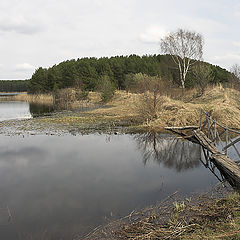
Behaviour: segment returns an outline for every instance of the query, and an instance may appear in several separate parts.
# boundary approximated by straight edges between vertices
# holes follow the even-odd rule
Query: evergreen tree
[[[100,80],[104,76],[108,76],[110,82],[119,89],[124,89],[129,86],[130,82],[129,74],[136,74],[141,73],[150,76],[158,76],[174,86],[179,86],[179,75],[177,70],[170,55],[147,55],[143,56],[132,55],[128,56],[118,56],[107,58],[108,57],[96,58],[80,58],[82,59],[64,61],[59,64],[47,69],[41,68],[37,69],[29,81],[29,86],[28,91],[32,93],[56,91],[57,89],[73,87],[82,88],[82,90],[96,90]],[[214,66],[208,63],[202,63],[209,65],[212,71],[213,78],[210,82],[214,84],[219,83],[225,83],[229,82],[232,76],[229,72],[223,69],[218,66]],[[192,87],[195,83],[192,79],[191,72],[186,80],[186,87]]]

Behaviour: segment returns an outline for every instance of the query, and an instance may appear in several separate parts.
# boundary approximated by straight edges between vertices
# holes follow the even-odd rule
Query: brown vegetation
[[[215,87],[209,87],[201,97],[195,97],[193,92],[188,94],[188,99],[182,100],[173,99],[167,96],[162,96],[161,106],[160,106],[158,114],[159,118],[149,123],[148,127],[156,129],[167,126],[176,126],[195,125],[199,125],[200,111],[202,109],[207,112],[212,111],[212,117],[219,122],[226,126],[234,128],[240,128],[240,92],[233,89],[225,89],[221,86],[217,86]]]
[[[176,193],[175,193],[154,206],[145,209],[140,211],[134,211],[127,216],[117,221],[111,223],[106,226],[100,227],[94,230],[94,231],[84,238],[84,240],[106,239],[130,239],[134,240],[179,239],[240,239],[240,197],[238,193],[232,193],[221,197],[210,194],[199,195],[191,198],[186,198],[181,200],[176,197]]]
[[[47,104],[53,104],[53,95],[51,94],[29,94],[26,93],[22,94],[11,97],[12,100],[20,101],[24,101],[32,103]]]
[[[153,119],[148,118],[149,114],[149,110],[151,106],[149,107],[143,102],[145,94],[132,94],[121,91],[118,91],[112,102],[107,104],[108,108],[100,108],[93,111],[91,113],[111,116],[115,119],[131,119],[136,122],[143,122],[142,127],[157,130],[159,130],[167,126],[199,125],[200,111],[202,109],[207,112],[212,111],[212,117],[216,120],[224,125],[234,128],[240,128],[240,92],[233,89],[226,89],[221,86],[217,86],[215,87],[209,87],[201,97],[196,97],[196,90],[189,90],[185,99],[175,99],[166,95],[161,96],[158,101],[157,118]],[[146,108],[144,113],[144,108]]]
[[[75,109],[74,114],[68,113],[68,115],[61,114],[39,119],[38,121],[55,123],[66,126],[70,126],[81,128],[87,125],[95,124],[94,126],[107,124],[113,126],[117,125],[132,126],[136,129],[143,130],[149,130],[162,131],[164,127],[171,126],[199,125],[200,111],[202,109],[206,112],[211,111],[213,119],[226,126],[233,128],[240,128],[240,92],[234,89],[224,88],[221,85],[213,87],[207,87],[204,92],[199,98],[198,89],[193,89],[187,90],[184,98],[182,98],[180,89],[160,87],[160,93],[154,94],[154,92],[149,91],[141,93],[131,93],[124,91],[117,91],[110,102],[102,104],[101,94],[96,92],[89,92],[87,99],[78,99],[75,89],[68,89],[60,92],[56,101],[63,105],[61,109]],[[24,94],[14,97],[17,100],[26,100],[32,102],[44,103],[49,102],[53,102],[53,95],[30,95]],[[82,109],[86,110],[83,113]]]
[[[163,93],[157,96],[157,108],[154,104],[154,94],[149,93],[146,99],[146,93],[128,93],[124,91],[117,91],[111,101],[104,104],[101,103],[101,94],[94,92],[90,92],[87,100],[76,101],[73,103],[75,109],[79,108],[84,105],[88,111],[80,112],[74,112],[74,116],[72,115],[65,116],[63,115],[50,118],[41,119],[41,120],[71,126],[80,127],[84,125],[93,123],[96,124],[108,123],[121,125],[122,122],[124,125],[133,126],[140,130],[149,130],[162,131],[163,128],[169,126],[175,126],[198,125],[200,117],[200,110],[202,109],[206,112],[212,111],[212,117],[220,123],[231,128],[240,128],[240,92],[234,89],[224,88],[221,85],[213,87],[209,87],[205,90],[204,94],[199,97],[197,90],[193,89],[187,91],[184,98],[181,97],[181,89],[174,89],[171,91]],[[155,115],[151,115],[151,108],[154,114]]]

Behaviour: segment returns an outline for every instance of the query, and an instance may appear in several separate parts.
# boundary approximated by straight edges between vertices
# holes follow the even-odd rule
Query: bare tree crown
[[[201,34],[187,30],[179,29],[175,32],[172,32],[167,36],[161,40],[161,49],[163,53],[173,55],[176,57],[179,57],[183,59],[188,58],[192,59],[199,60],[202,58],[203,52],[203,38]]]
[[[234,75],[236,78],[240,79],[240,65],[236,64],[234,64],[231,68],[230,70]]]
[[[160,44],[162,52],[165,54],[170,54],[174,62],[177,66],[179,71],[180,79],[183,91],[184,92],[186,76],[190,68],[197,60],[201,60],[202,59],[203,51],[203,38],[201,34],[191,31],[180,29],[176,31],[171,33],[162,39]]]

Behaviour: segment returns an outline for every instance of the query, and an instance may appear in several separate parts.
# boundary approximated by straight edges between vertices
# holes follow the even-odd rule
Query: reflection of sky
[[[29,107],[29,103],[25,102],[0,102],[0,121],[6,120],[17,119],[27,119],[32,117],[30,113]]]
[[[155,202],[178,190],[183,193],[206,189],[216,182],[214,176],[200,165],[184,172],[178,172],[174,169],[169,168],[150,160],[145,166],[142,161],[142,154],[132,136],[126,135],[112,137],[110,143],[104,135],[89,135],[87,136],[66,136],[62,137],[50,136],[10,137],[0,136],[0,207],[7,204],[12,210],[14,217],[14,225],[9,229],[21,232],[36,232],[47,229],[57,237],[57,232],[63,237],[70,232],[78,233],[92,227],[102,223],[105,216],[110,217],[111,211],[115,217],[126,214],[134,208],[145,206]],[[0,226],[0,239],[14,239],[2,234]]]

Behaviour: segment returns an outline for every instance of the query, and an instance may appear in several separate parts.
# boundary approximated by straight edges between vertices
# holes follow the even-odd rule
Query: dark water
[[[217,179],[200,163],[201,151],[199,146],[188,142],[183,142],[170,135],[148,134],[141,135],[123,135],[115,136],[97,135],[75,136],[46,136],[14,137],[0,136],[0,209],[0,239],[9,240],[24,239],[71,239],[78,234],[83,234],[97,226],[105,223],[109,220],[118,218],[127,214],[134,209],[143,207],[157,202],[177,190],[184,195],[199,191],[204,191],[217,183]]]
[[[48,105],[36,104],[18,101],[0,101],[0,121],[6,120],[19,119],[28,119],[36,116],[40,116],[42,115],[53,111],[53,107]]]
[[[41,115],[46,115],[54,111],[54,109],[53,105],[42,104],[30,103],[29,104],[29,110],[32,116],[32,117],[43,116]]]

